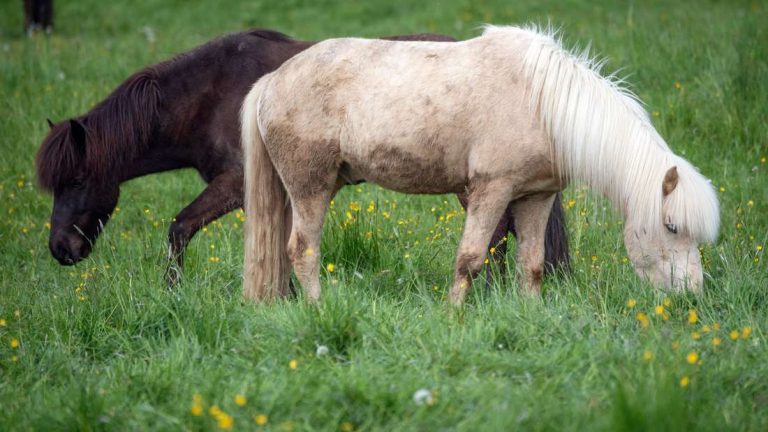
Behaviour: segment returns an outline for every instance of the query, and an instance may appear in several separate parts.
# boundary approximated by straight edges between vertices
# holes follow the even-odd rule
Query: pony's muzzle
[[[73,265],[85,258],[90,254],[91,250],[90,242],[78,233],[75,234],[52,237],[49,243],[49,248],[53,257],[62,265],[66,266]]]

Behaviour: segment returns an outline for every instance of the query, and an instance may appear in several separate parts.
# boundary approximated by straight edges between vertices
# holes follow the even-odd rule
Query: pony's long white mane
[[[531,106],[538,115],[551,140],[553,157],[561,176],[568,180],[580,180],[606,195],[634,224],[651,229],[662,229],[664,215],[698,241],[715,241],[719,227],[719,205],[713,186],[690,163],[674,154],[652,125],[648,115],[635,96],[613,77],[603,77],[599,72],[601,63],[590,57],[586,50],[576,55],[565,49],[553,30],[540,30],[536,27],[523,28],[487,26],[482,37],[509,37],[518,44],[524,40],[528,45],[524,53],[522,74],[527,78]],[[679,183],[667,200],[663,199],[662,184],[666,171],[674,166],[678,167]]]

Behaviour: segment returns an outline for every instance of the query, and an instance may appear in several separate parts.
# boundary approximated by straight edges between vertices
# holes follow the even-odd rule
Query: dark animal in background
[[[25,24],[25,32],[30,36],[37,30],[43,30],[47,33],[51,33],[53,28],[53,0],[24,0]]]
[[[143,69],[131,76],[106,98],[85,114],[53,125],[37,155],[37,175],[40,186],[54,195],[49,245],[52,255],[63,265],[71,265],[87,257],[117,203],[120,183],[144,175],[182,168],[195,168],[208,185],[199,196],[176,216],[169,229],[169,279],[173,284],[179,276],[184,249],[198,230],[227,213],[243,206],[243,157],[240,141],[240,109],[243,100],[255,81],[313,43],[294,40],[280,33],[269,30],[254,30],[219,38],[170,60]],[[565,269],[569,263],[563,213],[558,196],[551,213],[547,231],[547,264]],[[506,245],[500,240],[514,226],[509,208],[501,221],[492,242],[497,248],[497,258],[502,258]],[[411,35],[390,38],[402,40],[453,41],[448,37],[436,35]]]

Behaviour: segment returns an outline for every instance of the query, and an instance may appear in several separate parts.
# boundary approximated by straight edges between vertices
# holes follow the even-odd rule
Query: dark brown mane
[[[37,155],[36,161],[38,182],[43,189],[51,191],[65,182],[71,182],[78,175],[85,174],[100,179],[109,174],[116,175],[115,171],[130,161],[146,146],[154,127],[161,96],[154,69],[150,67],[131,76],[104,100],[83,116],[76,119],[85,127],[87,136],[84,151],[77,146],[72,136],[70,122],[62,122],[54,127],[44,141]]]
[[[266,29],[254,29],[247,32],[247,34],[263,38],[268,40],[280,42],[293,41],[291,37],[287,35],[277,31]]]

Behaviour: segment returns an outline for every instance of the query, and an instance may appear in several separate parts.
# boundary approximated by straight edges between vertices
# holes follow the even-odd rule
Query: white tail
[[[259,126],[259,111],[261,100],[262,79],[255,84],[245,99],[242,108],[241,122],[245,182],[244,187],[246,219],[245,223],[244,264],[244,294],[246,298],[267,300],[288,294],[290,264],[287,252],[288,226],[286,222],[290,214],[287,193],[279,176],[272,163],[265,146]]]

